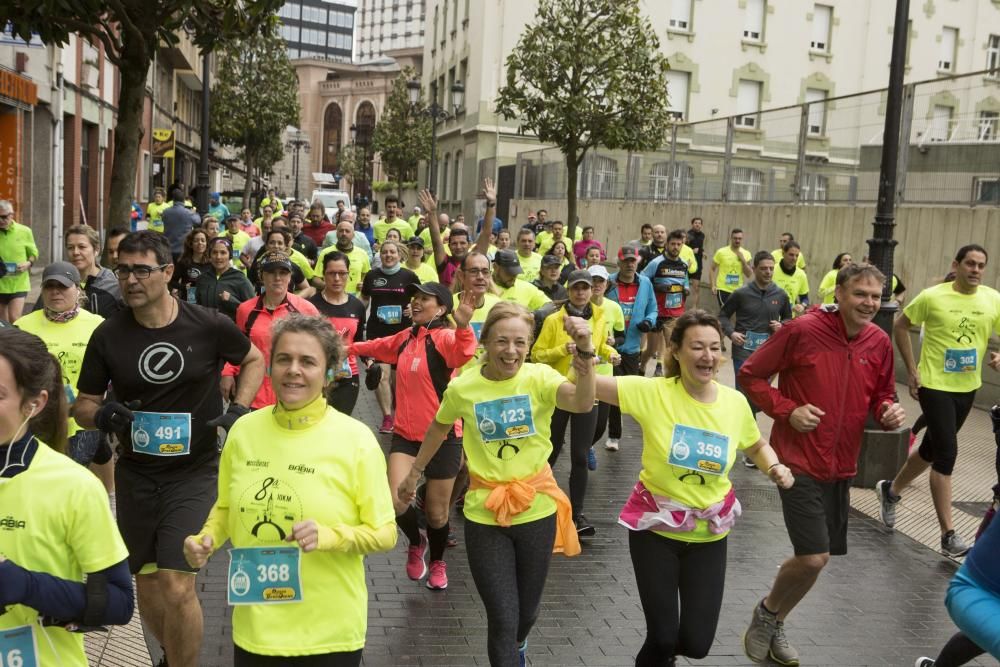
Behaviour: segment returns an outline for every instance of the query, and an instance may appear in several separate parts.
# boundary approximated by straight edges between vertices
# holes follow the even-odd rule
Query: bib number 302
[[[0,667],[38,667],[37,650],[33,629],[31,625],[27,625],[5,630],[0,630]]]

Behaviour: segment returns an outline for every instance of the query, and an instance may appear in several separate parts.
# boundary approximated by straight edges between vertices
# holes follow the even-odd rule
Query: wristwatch
[[[597,356],[595,351],[591,350],[587,351],[577,348],[576,353],[580,358],[589,359],[595,358]]]

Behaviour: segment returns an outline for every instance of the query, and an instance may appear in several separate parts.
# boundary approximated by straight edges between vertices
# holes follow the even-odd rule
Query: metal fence
[[[814,204],[875,202],[877,195],[887,91],[883,89],[746,114],[671,126],[668,144],[656,152],[631,153],[598,149],[589,153],[580,168],[577,188],[579,198],[669,201],[704,201]],[[1000,70],[990,70],[905,85],[901,137],[897,189],[899,203],[1000,206]],[[559,149],[548,148],[518,154],[514,196],[524,199],[565,198],[566,168]]]

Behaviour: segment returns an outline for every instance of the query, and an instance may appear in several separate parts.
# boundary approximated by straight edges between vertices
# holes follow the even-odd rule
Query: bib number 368
[[[28,625],[0,631],[0,667],[38,667],[36,644],[32,626]]]

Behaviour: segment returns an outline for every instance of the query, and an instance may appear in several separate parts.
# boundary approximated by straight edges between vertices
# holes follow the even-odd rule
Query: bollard
[[[852,486],[871,489],[881,479],[893,479],[905,462],[909,452],[910,427],[906,427],[893,431],[886,431],[879,428],[866,428],[863,435],[856,476],[852,481]]]

